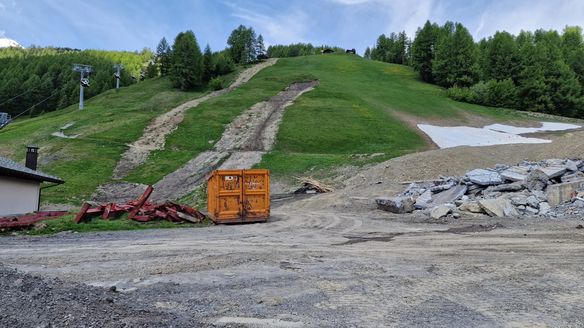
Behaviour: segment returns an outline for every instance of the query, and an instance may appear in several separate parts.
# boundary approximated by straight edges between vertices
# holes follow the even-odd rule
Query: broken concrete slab
[[[452,203],[457,200],[463,197],[467,190],[467,185],[459,185],[452,188],[433,195],[431,204],[438,205],[449,203]]]
[[[479,200],[479,203],[482,208],[489,216],[500,217],[514,217],[520,215],[513,206],[510,200],[501,197],[494,199],[485,199]]]
[[[483,186],[488,186],[502,184],[503,182],[501,175],[496,171],[481,169],[475,169],[466,173],[466,175],[470,181],[476,184]]]
[[[416,200],[414,206],[415,209],[426,209],[428,206],[432,199],[432,192],[429,190],[427,190],[419,196]]]
[[[435,207],[430,211],[430,217],[434,219],[439,219],[446,216],[452,212],[452,208],[448,206],[444,205],[440,205]]]
[[[397,197],[379,197],[375,200],[377,205],[379,209],[393,213],[400,214],[409,213],[413,212],[415,200],[411,197],[395,196]]]
[[[549,213],[551,209],[551,207],[549,203],[545,202],[541,202],[539,205],[539,215],[545,215]]]
[[[478,202],[474,201],[470,201],[464,203],[457,208],[461,211],[462,211],[474,213],[485,213],[483,209]]]
[[[548,186],[546,192],[547,199],[549,204],[553,206],[559,205],[561,203],[570,200],[572,197],[574,192],[584,189],[584,179],[576,181],[551,185]]]
[[[545,189],[548,183],[549,178],[547,174],[542,171],[538,169],[529,173],[524,182],[525,185],[528,190],[533,191],[540,191]]]
[[[579,171],[574,173],[569,174],[565,174],[565,175],[561,177],[561,182],[565,183],[566,182],[571,182],[579,180],[584,179],[584,173]]]
[[[579,171],[579,164],[581,164],[581,161],[566,160],[565,164],[564,164],[567,170],[572,172],[576,172]]]
[[[547,175],[549,179],[553,179],[554,178],[559,177],[566,173],[567,170],[565,166],[559,166],[555,165],[557,166],[551,166],[539,169]]]
[[[531,207],[536,208],[536,209],[539,208],[539,201],[536,196],[533,196],[533,195],[526,198],[527,204],[528,205]]]
[[[516,182],[520,181],[524,181],[527,176],[529,173],[528,169],[525,167],[515,166],[508,169],[507,169],[500,173],[501,177],[506,180]]]
[[[519,196],[515,196],[511,198],[511,203],[516,206],[524,206],[528,205],[528,201],[526,196],[521,195]]]
[[[516,192],[525,189],[525,185],[521,182],[515,182],[513,183],[507,184],[503,184],[495,186],[489,187],[490,192],[491,191],[498,192]]]

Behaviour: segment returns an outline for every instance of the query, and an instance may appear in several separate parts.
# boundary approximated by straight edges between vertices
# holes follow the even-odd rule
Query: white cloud
[[[485,8],[484,12],[481,18],[482,23],[477,27],[474,34],[475,38],[482,38],[492,35],[497,31],[505,30],[511,33],[516,34],[522,30],[553,29],[560,31],[567,25],[577,25],[584,26],[584,1],[578,0],[550,1],[528,1],[524,0],[505,5],[493,4]]]
[[[224,3],[232,9],[232,16],[243,20],[250,24],[255,28],[257,33],[262,33],[265,39],[267,44],[276,43],[286,44],[289,43],[304,42],[306,33],[308,29],[308,15],[300,10],[294,10],[288,11],[284,14],[277,14],[273,15],[263,14],[256,11],[241,7],[231,2]]]

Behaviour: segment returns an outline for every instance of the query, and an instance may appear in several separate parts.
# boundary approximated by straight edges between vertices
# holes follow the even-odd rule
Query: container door
[[[242,201],[244,219],[253,219],[262,218],[260,219],[268,218],[270,214],[269,183],[269,175],[268,170],[243,170],[243,203]]]
[[[225,170],[221,171],[218,171],[217,176],[219,186],[217,198],[218,201],[216,211],[216,217],[219,221],[224,220],[240,219],[242,212],[242,175],[241,170]]]

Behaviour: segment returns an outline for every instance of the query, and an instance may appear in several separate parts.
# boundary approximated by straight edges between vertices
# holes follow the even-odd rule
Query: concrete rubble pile
[[[424,212],[434,219],[449,217],[459,218],[461,213],[484,214],[495,217],[534,217],[557,218],[578,217],[584,215],[584,161],[579,159],[549,159],[539,162],[524,162],[514,166],[498,165],[489,169],[473,169],[461,177],[442,177],[435,181],[411,183],[402,194],[391,197],[376,197],[377,208],[394,213]]]

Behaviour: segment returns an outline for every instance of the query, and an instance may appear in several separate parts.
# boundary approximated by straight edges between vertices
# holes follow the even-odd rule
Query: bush
[[[213,90],[219,90],[223,89],[224,82],[223,78],[219,77],[215,77],[210,80],[209,85]]]
[[[517,89],[512,80],[510,79],[503,80],[491,80],[486,83],[486,88],[487,92],[483,102],[483,104],[490,106],[497,107],[516,108],[518,102]]]
[[[218,53],[216,54],[215,63],[215,75],[224,75],[233,72],[235,69],[235,65],[232,59],[224,53]]]
[[[476,91],[470,88],[465,87],[463,88],[456,86],[452,87],[447,90],[447,95],[451,98],[457,101],[472,103],[477,103],[477,99],[478,97]]]

